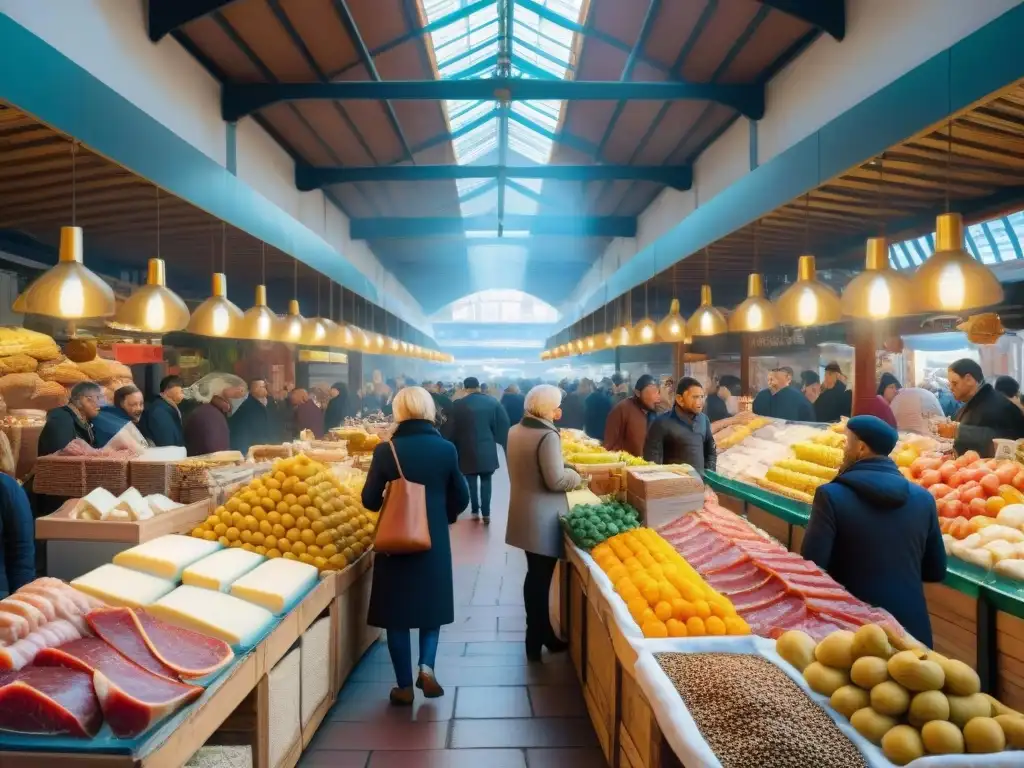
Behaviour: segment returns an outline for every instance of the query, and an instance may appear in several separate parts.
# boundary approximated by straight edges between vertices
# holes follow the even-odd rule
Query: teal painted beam
[[[371,281],[318,235],[276,206],[213,160],[6,15],[0,14],[0,100],[9,102],[55,129],[74,137],[93,150],[212,215],[295,258],[369,300],[379,301],[378,291]]]
[[[811,135],[760,166],[711,199],[640,252],[602,283],[601,288],[564,317],[568,324],[586,315],[686,258],[839,175],[947,118],[949,114],[966,108],[1011,83],[1024,78],[1024,47],[1018,44],[1024,33],[1024,5],[1018,5],[870,96]]]
[[[189,23],[217,11],[235,0],[148,0],[147,18],[148,26],[148,33],[151,41],[157,42],[168,34]]]
[[[825,32],[838,41],[842,41],[846,33],[846,23],[845,4],[844,0],[759,0],[764,4],[809,24],[819,30]]]
[[[222,116],[229,123],[275,103],[308,100],[445,100],[464,101],[501,99],[508,101],[537,100],[643,100],[666,101],[688,100],[713,101],[731,107],[748,117],[759,120],[764,114],[764,86],[760,84],[713,84],[676,81],[639,82],[556,80],[493,77],[478,79],[457,79],[410,81],[354,81],[319,83],[268,83],[224,84],[222,88]]]
[[[498,218],[493,215],[463,217],[427,217],[421,218],[395,217],[357,218],[350,221],[350,235],[352,239],[365,240],[422,238],[464,234],[475,231],[484,232],[498,230]],[[507,214],[504,218],[504,229],[508,231],[525,231],[535,235],[578,237],[633,237],[636,233],[636,219],[632,217],[577,217]]]
[[[296,185],[300,190],[307,191],[333,184],[386,181],[418,181],[515,178],[524,179],[572,181],[639,180],[668,185],[684,190],[690,188],[692,181],[692,166],[568,165],[507,166],[499,161],[499,165],[404,165],[357,167],[344,166],[331,168],[304,166],[296,166]]]

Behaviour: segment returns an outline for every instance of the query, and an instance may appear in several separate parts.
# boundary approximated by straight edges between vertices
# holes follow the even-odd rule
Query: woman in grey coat
[[[549,589],[556,563],[564,555],[563,536],[558,517],[569,512],[565,493],[580,485],[580,476],[563,463],[560,437],[554,423],[559,414],[562,393],[556,386],[542,385],[534,387],[526,396],[523,420],[509,431],[507,457],[511,488],[506,543],[526,551],[527,571],[523,588],[527,622],[526,651],[529,661],[540,661],[542,646],[553,652],[564,651],[568,645],[555,635],[549,619]]]

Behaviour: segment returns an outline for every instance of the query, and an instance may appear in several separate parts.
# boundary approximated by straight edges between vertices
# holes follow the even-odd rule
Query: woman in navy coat
[[[387,641],[398,685],[391,691],[390,700],[395,705],[412,705],[414,697],[411,658],[410,629],[419,629],[419,672],[415,684],[429,698],[443,696],[444,692],[433,673],[441,626],[454,622],[453,567],[448,527],[469,504],[469,489],[460,469],[455,447],[441,436],[434,426],[435,406],[430,394],[421,387],[406,387],[397,394],[393,402],[394,417],[398,425],[391,439],[405,478],[410,482],[425,485],[428,523],[431,540],[430,551],[406,555],[376,555],[367,623],[387,630]],[[387,483],[400,477],[390,443],[382,443],[375,449],[362,494],[363,505],[369,510],[381,510]]]

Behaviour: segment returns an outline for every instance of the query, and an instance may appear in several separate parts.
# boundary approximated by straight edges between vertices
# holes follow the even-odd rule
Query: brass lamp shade
[[[587,353],[591,353],[597,349],[597,342],[594,336],[589,336],[584,339],[584,351]]]
[[[844,315],[857,318],[875,320],[908,315],[913,312],[912,284],[908,278],[892,269],[889,260],[888,243],[885,237],[868,238],[865,271],[857,275],[846,287],[842,294],[841,304]]]
[[[687,332],[686,321],[680,314],[680,305],[678,299],[672,299],[669,312],[658,324],[656,330],[658,339],[664,342],[673,343],[677,342],[688,343],[692,340]]]
[[[98,317],[109,317],[115,314],[116,308],[114,293],[108,284],[83,264],[82,228],[78,227],[61,227],[58,264],[35,279],[15,301],[12,308],[15,312],[41,315],[69,320]]]
[[[832,289],[817,280],[814,255],[802,255],[798,261],[798,280],[787,288],[775,303],[777,321],[784,325],[801,327],[838,322],[842,318],[842,309],[839,297]]]
[[[626,324],[623,324],[616,328],[612,333],[613,340],[611,347],[628,346],[632,344],[632,327]]]
[[[307,344],[309,335],[307,322],[300,312],[299,302],[295,299],[291,299],[289,303],[288,313],[280,319],[282,327],[281,340],[290,344]]]
[[[632,344],[639,346],[653,343],[658,340],[657,333],[657,327],[653,320],[646,316],[632,328]]]
[[[605,331],[595,336],[596,344],[599,349],[610,349],[615,347],[614,333],[611,331]]]
[[[728,332],[728,324],[722,312],[713,305],[710,285],[704,284],[701,288],[701,304],[687,322],[687,330],[691,336],[713,336]]]
[[[770,330],[777,327],[775,310],[770,301],[765,297],[762,276],[756,273],[748,275],[748,297],[738,305],[730,317],[728,323],[730,332],[757,332]]]
[[[578,355],[584,353],[584,342],[582,338],[577,338],[573,343],[573,349],[574,353]]]
[[[147,283],[135,291],[119,308],[115,317],[115,323],[151,333],[167,333],[184,329],[189,323],[190,316],[187,306],[179,296],[166,287],[165,264],[161,258],[149,259]]]
[[[197,335],[221,338],[236,338],[243,315],[241,310],[226,298],[226,276],[222,273],[214,273],[212,277],[212,295],[193,311],[186,331]]]
[[[255,304],[243,314],[236,338],[267,341],[281,341],[281,323],[277,315],[267,306],[266,289],[265,285],[257,285],[255,291]]]
[[[308,344],[313,346],[324,347],[334,346],[333,340],[336,334],[337,324],[328,318],[316,317],[307,320],[307,324]]]
[[[996,276],[986,267],[964,251],[963,221],[959,214],[947,213],[936,217],[936,251],[916,272],[913,278],[915,293],[918,298],[918,311],[949,313],[989,306],[1000,303],[1003,299],[1003,290]]]
[[[389,337],[386,339],[388,351],[392,354],[397,354],[400,349],[400,344],[398,340],[394,338]]]

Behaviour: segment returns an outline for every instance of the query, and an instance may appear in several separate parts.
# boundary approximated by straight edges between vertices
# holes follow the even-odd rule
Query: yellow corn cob
[[[763,478],[756,478],[755,481],[760,487],[775,493],[794,500],[809,504],[813,503],[813,496],[804,492],[795,490],[791,488]]]
[[[827,481],[834,479],[837,474],[837,470],[833,468],[821,466],[821,465],[799,459],[783,459],[775,463],[774,466],[779,468],[801,473],[825,479]]]
[[[843,458],[843,451],[837,448],[808,442],[793,443],[792,449],[797,458],[826,467],[837,468],[841,465]]]
[[[812,494],[816,490],[818,486],[826,482],[825,479],[773,466],[766,472],[766,479],[773,482],[777,483],[808,494]]]
[[[568,462],[576,464],[601,464],[620,463],[620,458],[618,453],[602,452],[604,453],[579,453],[573,454],[568,457]]]
[[[813,443],[829,446],[836,448],[843,448],[846,442],[846,438],[844,434],[831,431],[826,431],[811,438]]]

